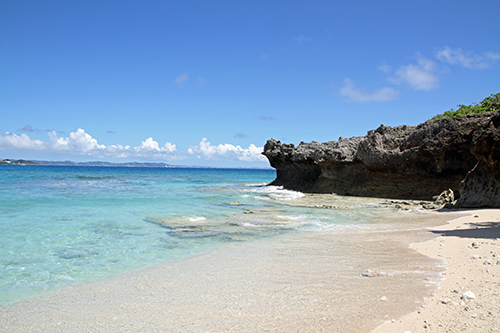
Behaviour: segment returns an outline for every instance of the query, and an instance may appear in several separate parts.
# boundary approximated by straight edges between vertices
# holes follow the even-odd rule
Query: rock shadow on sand
[[[480,222],[478,223],[468,223],[470,229],[461,229],[442,231],[444,230],[435,230],[431,231],[432,233],[439,234],[442,236],[452,236],[456,237],[465,238],[478,239],[476,238],[493,239],[500,238],[500,222]]]

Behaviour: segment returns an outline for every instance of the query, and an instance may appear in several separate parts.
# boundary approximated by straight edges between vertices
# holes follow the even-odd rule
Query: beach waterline
[[[90,329],[106,332],[121,331],[184,331],[195,332],[218,331],[234,331],[367,332],[387,320],[399,317],[418,308],[424,299],[436,291],[444,269],[441,262],[422,255],[407,247],[410,243],[423,241],[435,237],[425,228],[445,223],[457,215],[436,213],[380,211],[381,218],[360,228],[348,228],[330,231],[293,232],[262,239],[224,245],[204,253],[89,283],[74,285],[46,295],[0,308],[0,329],[15,332],[30,330],[75,332]]]

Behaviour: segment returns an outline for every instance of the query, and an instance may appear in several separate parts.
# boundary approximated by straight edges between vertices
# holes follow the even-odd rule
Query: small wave
[[[250,190],[253,192],[267,195],[268,198],[275,200],[292,200],[299,199],[305,196],[305,194],[301,192],[283,189],[283,186],[263,186],[259,187],[256,187]],[[257,197],[260,198],[262,197]]]
[[[109,179],[116,178],[113,176],[76,176],[77,179],[86,180],[94,180]]]
[[[249,183],[251,184],[246,184],[243,186],[248,187],[267,187],[267,184],[269,183]]]
[[[171,217],[148,217],[144,219],[144,221],[156,224],[165,227],[169,228],[188,227],[192,227],[197,226],[203,224],[207,221],[205,217],[199,216],[175,216]]]
[[[303,215],[292,216],[284,215],[278,215],[275,217],[279,219],[290,220],[296,221],[301,220],[305,220],[307,217]]]
[[[170,235],[179,237],[184,238],[207,238],[221,235],[224,233],[220,232],[211,230],[194,230],[176,229],[171,231]]]
[[[201,216],[186,216],[188,217],[184,217],[191,222],[197,222],[206,221],[206,218]]]
[[[74,281],[75,279],[73,277],[66,275],[59,275],[55,278],[58,280]]]
[[[246,222],[241,224],[243,225],[241,226],[250,227],[259,227],[259,225],[254,224]]]

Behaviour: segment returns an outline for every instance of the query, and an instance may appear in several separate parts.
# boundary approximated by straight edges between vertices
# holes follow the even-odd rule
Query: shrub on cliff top
[[[457,110],[452,109],[434,117],[428,121],[434,121],[440,119],[452,117],[463,116],[470,114],[478,114],[486,112],[500,111],[500,93],[497,93],[485,98],[478,104],[474,103],[470,105],[459,105]]]

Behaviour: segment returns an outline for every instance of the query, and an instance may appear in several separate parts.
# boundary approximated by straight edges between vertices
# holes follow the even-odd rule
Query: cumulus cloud
[[[200,76],[195,79],[192,80],[190,76],[189,76],[186,72],[182,74],[175,78],[173,82],[179,86],[180,87],[184,87],[192,82],[198,86],[202,87],[208,84],[210,82],[205,78]]]
[[[230,159],[248,162],[267,162],[266,158],[262,155],[263,147],[258,147],[252,144],[247,148],[243,148],[239,145],[225,144],[213,145],[204,137],[197,146],[190,146],[186,152],[178,152],[176,145],[172,143],[167,142],[162,146],[151,137],[144,140],[140,145],[133,147],[126,145],[109,145],[99,144],[97,140],[83,130],[83,129],[79,129],[74,132],[72,132],[66,137],[59,137],[54,130],[48,133],[48,140],[44,141],[36,139],[31,139],[26,133],[19,134],[7,132],[2,136],[0,134],[0,150],[27,150],[44,152],[49,153],[63,153],[90,156],[96,156],[102,158],[118,159],[125,158],[135,158],[159,160],[182,160],[188,158],[189,155],[194,155],[208,160],[225,159]]]
[[[379,71],[388,74],[388,81],[397,85],[406,85],[415,90],[428,91],[440,87],[440,74],[448,70],[440,63],[425,57],[421,54],[417,52],[415,56],[415,60],[408,64],[396,68],[395,70],[389,65],[384,62],[378,68]],[[454,49],[446,46],[435,53],[435,58],[444,63],[461,66],[465,68],[476,69],[484,69],[492,67],[498,61],[500,61],[500,53],[488,52],[481,55],[474,54],[470,52],[464,52],[461,48]],[[371,93],[362,92],[351,79],[346,78],[343,86],[339,91],[339,95],[353,101],[363,102],[370,101],[382,101],[395,99],[400,97],[399,92],[392,88],[385,87]]]
[[[392,69],[392,67],[391,66],[384,63],[385,64],[383,64],[377,68],[379,69],[379,70],[385,73],[390,73]]]
[[[422,56],[417,53],[417,64],[408,64],[408,65],[399,67],[396,71],[394,76],[388,79],[395,84],[407,84],[415,90],[431,90],[439,87],[439,77],[435,74],[436,70],[436,66],[435,62]]]
[[[174,84],[175,83],[180,86],[182,86],[186,84],[190,79],[190,77],[186,74],[188,73],[183,73],[174,80]]]
[[[14,133],[6,132],[4,136],[0,136],[0,150],[20,149],[25,150],[44,150],[47,144],[40,140],[31,140],[28,135],[24,134],[18,135]]]
[[[146,141],[142,141],[142,144],[138,147],[132,149],[136,152],[137,156],[143,156],[143,153],[147,155],[152,153],[152,155],[162,154],[163,153],[167,154],[171,154],[176,152],[176,145],[168,142],[163,145],[165,146],[159,147],[159,146],[158,142],[154,141],[152,137],[150,137],[145,140]]]
[[[371,93],[367,93],[360,90],[355,84],[353,80],[346,78],[344,81],[344,85],[339,91],[339,95],[346,98],[351,101],[358,102],[381,101],[387,101],[396,99],[400,97],[399,91],[389,87],[385,87],[377,90]]]
[[[196,80],[196,82],[197,84],[202,86],[208,84],[208,80],[202,77],[198,77]]]
[[[295,37],[295,41],[299,44],[306,43],[304,42],[309,42],[311,39],[312,38],[304,35],[305,34],[301,34],[297,37]]]
[[[247,148],[243,148],[239,145],[235,146],[230,144],[225,144],[213,145],[209,142],[207,138],[203,138],[197,146],[188,148],[188,154],[198,154],[199,157],[203,157],[210,160],[217,159],[222,157],[226,157],[235,158],[240,161],[245,161],[249,162],[254,161],[260,161],[265,162],[266,158],[261,154],[263,151],[263,147],[256,147],[253,143]]]
[[[20,135],[8,132],[4,135],[0,137],[0,150],[11,150],[15,149],[24,150],[33,150],[47,152],[64,152],[74,154],[114,158],[141,157],[145,157],[163,159],[178,159],[179,157],[175,155],[176,151],[176,145],[168,142],[161,147],[151,137],[142,142],[140,146],[134,147],[119,145],[107,145],[99,144],[97,140],[83,130],[83,129],[79,129],[75,132],[71,132],[68,137],[58,137],[55,131],[48,132],[49,141],[34,140],[24,133]]]
[[[466,68],[475,69],[484,69],[492,67],[494,63],[500,59],[500,53],[489,52],[482,55],[475,55],[469,52],[464,52],[461,48],[453,49],[447,46],[445,46],[442,50],[438,51],[436,55],[437,59],[443,62],[454,65],[460,65]]]
[[[88,134],[82,129],[79,129],[75,132],[71,132],[68,138],[57,137],[56,132],[52,131],[48,133],[50,140],[47,144],[45,150],[50,151],[60,151],[71,152],[79,154],[91,155],[95,155],[106,150],[106,146],[98,144],[97,140]]]

